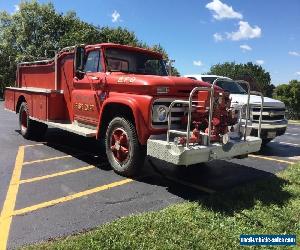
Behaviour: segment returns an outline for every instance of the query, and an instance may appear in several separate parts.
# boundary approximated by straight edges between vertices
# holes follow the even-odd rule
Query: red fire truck
[[[106,153],[108,160],[112,167],[117,173],[128,176],[136,174],[143,164],[146,155],[177,165],[182,165],[186,166],[215,159],[241,156],[259,150],[261,145],[261,138],[243,135],[239,121],[244,111],[248,116],[249,106],[232,109],[228,93],[215,85],[186,78],[168,76],[162,55],[156,52],[140,48],[109,43],[103,43],[94,45],[79,45],[65,48],[56,53],[54,59],[30,62],[24,62],[17,65],[16,80],[16,86],[7,88],[5,92],[5,108],[19,114],[20,133],[27,139],[35,138],[43,136],[49,126],[58,128],[87,137],[92,137],[105,140]]]

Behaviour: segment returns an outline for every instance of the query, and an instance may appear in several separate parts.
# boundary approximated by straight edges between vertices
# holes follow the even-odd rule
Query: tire
[[[133,176],[137,174],[141,169],[143,165],[146,153],[145,147],[139,144],[134,124],[130,120],[121,117],[117,117],[112,119],[108,126],[106,131],[105,142],[106,154],[109,162],[114,171],[119,174],[125,176]]]
[[[26,102],[23,102],[20,107],[19,112],[19,123],[21,135],[26,139],[39,139],[43,138],[46,132],[48,127],[46,124],[32,120],[30,119],[28,107]]]
[[[266,146],[270,141],[271,141],[273,140],[269,138],[267,139],[262,139],[262,147]]]

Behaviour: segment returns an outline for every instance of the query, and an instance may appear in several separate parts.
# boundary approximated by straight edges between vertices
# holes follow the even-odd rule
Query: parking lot
[[[241,160],[216,161],[183,170],[157,161],[146,160],[141,176],[134,179],[125,178],[114,173],[109,167],[100,144],[93,140],[55,129],[50,128],[44,141],[40,142],[26,141],[18,132],[18,117],[14,114],[3,110],[3,102],[0,102],[0,205],[2,209],[0,221],[0,249],[7,244],[11,249],[22,245],[64,236],[87,230],[121,217],[143,212],[161,209],[171,204],[187,200],[197,200],[200,196],[213,194],[238,185],[243,185],[256,179],[269,176],[300,160],[300,125],[289,125],[286,135],[277,138],[260,152]]]

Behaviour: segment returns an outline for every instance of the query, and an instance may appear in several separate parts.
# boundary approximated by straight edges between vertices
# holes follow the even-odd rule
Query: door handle
[[[93,76],[90,78],[93,80],[99,80],[99,77]]]

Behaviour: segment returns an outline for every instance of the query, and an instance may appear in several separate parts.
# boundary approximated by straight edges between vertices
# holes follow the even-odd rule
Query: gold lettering
[[[132,83],[137,79],[135,77],[131,77],[129,81],[131,83]]]
[[[118,81],[116,82],[120,83],[123,83],[124,82],[123,77],[119,77]]]
[[[137,79],[134,77],[127,77],[129,76],[125,77],[121,76],[123,77],[119,77],[117,81],[117,83],[126,83],[127,82],[132,83]]]
[[[94,111],[94,105],[90,104],[82,103],[74,103],[74,109],[76,109],[80,111]]]
[[[89,105],[89,111],[93,111],[94,109],[94,105]]]

